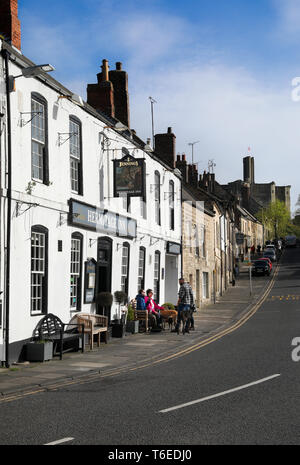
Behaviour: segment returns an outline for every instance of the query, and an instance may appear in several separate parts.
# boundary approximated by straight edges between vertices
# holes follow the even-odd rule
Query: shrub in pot
[[[126,331],[135,334],[133,333],[138,333],[139,327],[139,321],[137,320],[135,320],[134,309],[132,305],[130,303],[128,306],[127,318]]]
[[[101,307],[108,308],[109,310],[107,313],[108,315],[113,301],[113,295],[109,292],[101,292],[96,295],[96,303]]]
[[[121,304],[125,304],[126,303],[128,298],[127,294],[123,291],[115,291],[114,294],[115,301],[118,302],[119,306],[119,318],[121,314],[120,308]]]

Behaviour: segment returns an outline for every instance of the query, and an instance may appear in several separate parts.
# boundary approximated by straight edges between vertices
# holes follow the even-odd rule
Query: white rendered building
[[[22,358],[22,350],[40,319],[47,313],[54,313],[64,322],[70,321],[76,312],[99,312],[94,296],[102,291],[124,290],[130,299],[135,297],[140,287],[153,289],[158,303],[177,302],[178,280],[181,270],[181,179],[179,174],[161,161],[128,129],[124,132],[116,118],[110,118],[85,103],[45,72],[31,77],[24,77],[24,70],[34,65],[14,47],[0,39],[0,253],[0,286],[1,294],[0,331],[0,361],[8,363]],[[144,202],[140,195],[129,199],[115,196],[114,160],[143,160]],[[108,317],[113,320],[118,311],[118,304],[114,302]]]

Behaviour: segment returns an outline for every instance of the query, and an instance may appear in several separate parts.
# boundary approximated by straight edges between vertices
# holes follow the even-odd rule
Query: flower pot
[[[132,321],[127,321],[126,326],[126,331],[133,334],[137,334],[139,331],[139,322],[138,320],[134,320]]]
[[[115,323],[113,324],[112,325],[112,337],[116,337],[121,338],[124,336],[125,330],[125,325],[116,323]]]
[[[37,362],[42,362],[47,360],[51,360],[53,356],[53,342],[51,341],[40,342],[30,342],[26,344],[26,357],[28,361]]]

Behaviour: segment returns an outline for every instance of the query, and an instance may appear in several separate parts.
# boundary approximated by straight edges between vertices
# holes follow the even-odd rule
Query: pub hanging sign
[[[144,197],[145,181],[145,160],[135,158],[128,154],[126,154],[123,158],[118,160],[114,160],[114,197],[131,197],[135,196]]]

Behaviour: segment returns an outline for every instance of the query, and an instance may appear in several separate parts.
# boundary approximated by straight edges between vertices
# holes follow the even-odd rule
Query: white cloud
[[[273,3],[278,14],[278,27],[277,32],[278,32],[287,39],[292,39],[299,35],[300,29],[300,5],[299,0],[273,0]]]
[[[267,83],[259,83],[244,70],[223,66],[209,66],[195,65],[194,67],[161,69],[153,75],[140,76],[133,84],[134,91],[131,99],[132,105],[132,125],[145,138],[151,136],[150,104],[147,96],[152,95],[157,101],[154,107],[156,132],[165,132],[168,126],[172,126],[177,138],[177,148],[180,153],[185,152],[191,161],[191,149],[187,144],[196,140],[201,140],[194,148],[194,160],[201,161],[198,168],[207,169],[208,159],[214,159],[217,165],[215,169],[217,178],[222,184],[242,177],[242,157],[247,155],[249,145],[255,160],[256,182],[270,182],[274,180],[277,185],[292,184],[292,209],[300,189],[300,181],[299,177],[300,165],[299,153],[300,149],[300,103],[292,102],[290,82],[286,82],[286,88],[279,91],[268,87]]]
[[[83,18],[80,22],[72,18],[52,26],[44,24],[37,18],[28,13],[25,19],[27,31],[23,51],[36,62],[49,62],[57,68],[56,77],[67,87],[86,98],[86,84],[95,82],[102,58],[121,60],[129,75],[131,111],[131,125],[144,140],[151,135],[150,94],[157,102],[154,107],[155,132],[165,132],[171,125],[177,137],[177,149],[190,155],[189,141],[201,140],[194,148],[195,160],[199,162],[199,170],[207,169],[207,161],[213,158],[217,165],[215,170],[218,181],[222,183],[242,178],[242,157],[246,155],[248,146],[252,147],[252,154],[255,158],[256,182],[274,182],[278,185],[292,184],[292,209],[300,191],[299,173],[300,169],[299,152],[300,102],[296,103],[291,100],[291,83],[287,81],[284,88],[279,89],[263,81],[259,81],[245,69],[226,63],[221,51],[199,45],[201,34],[197,35],[193,25],[176,16],[159,14],[155,12],[142,14],[133,10],[126,13],[120,9],[113,9],[105,3],[105,22],[101,14]],[[281,27],[289,31],[300,30],[300,5],[294,0],[275,0],[280,15]]]

